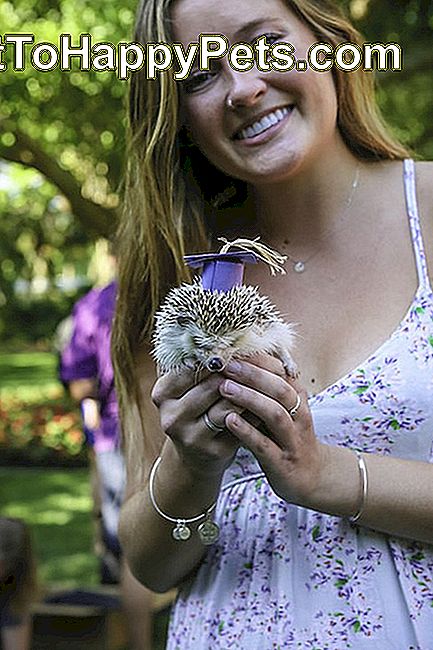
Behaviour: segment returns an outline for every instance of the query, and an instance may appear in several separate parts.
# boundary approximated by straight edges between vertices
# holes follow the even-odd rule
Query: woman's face
[[[250,71],[236,72],[229,66],[228,58],[213,60],[210,72],[201,72],[196,67],[182,84],[182,107],[186,125],[194,141],[210,161],[227,174],[256,185],[283,180],[286,176],[327,152],[338,137],[336,124],[337,102],[332,74],[312,71],[260,72],[255,65]],[[220,0],[213,2],[206,0],[175,0],[172,11],[174,41],[182,43],[185,49],[192,42],[197,42],[200,33],[225,35],[231,45],[242,41],[253,43],[259,36],[267,35],[267,42],[287,41],[294,46],[296,57],[306,59],[307,50],[317,39],[301,20],[280,0]],[[248,128],[272,113],[277,115],[278,122],[255,135]]]

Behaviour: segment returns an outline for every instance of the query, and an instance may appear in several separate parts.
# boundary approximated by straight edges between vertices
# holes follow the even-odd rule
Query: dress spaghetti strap
[[[409,219],[410,229],[417,269],[419,284],[422,287],[427,288],[431,291],[425,252],[421,229],[416,192],[415,165],[413,159],[406,159],[403,161],[404,175],[404,183],[406,203],[406,207]]]

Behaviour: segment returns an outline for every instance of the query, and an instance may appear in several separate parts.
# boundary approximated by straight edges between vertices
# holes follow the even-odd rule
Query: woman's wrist
[[[185,475],[186,479],[195,483],[206,482],[212,481],[219,484],[225,471],[232,461],[232,458],[221,458],[209,456],[196,450],[185,450],[183,446],[168,438],[161,454],[163,458],[167,457],[170,463],[174,463],[180,472]]]
[[[302,505],[311,509],[333,515],[351,518],[359,513],[360,508],[364,505],[363,500],[363,487],[357,455],[353,450],[344,447],[334,446],[319,443],[320,467],[314,488]]]
[[[197,531],[201,541],[205,546],[214,543],[219,538],[219,526],[213,521],[211,516],[216,507],[216,501],[208,506],[205,510],[191,517],[184,517],[174,516],[165,512],[159,507],[155,494],[155,484],[156,472],[162,461],[162,457],[160,455],[156,460],[151,470],[149,480],[149,494],[152,505],[154,509],[164,520],[174,524],[172,531],[172,537],[177,541],[187,541],[191,536],[191,524],[197,524]]]
[[[206,466],[198,467],[181,455],[172,441],[168,440],[161,453],[161,459],[154,485],[155,494],[158,499],[158,504],[167,512],[174,512],[176,516],[187,518],[193,516],[202,511],[215,501],[218,495],[224,471],[224,468],[217,472],[206,471]]]

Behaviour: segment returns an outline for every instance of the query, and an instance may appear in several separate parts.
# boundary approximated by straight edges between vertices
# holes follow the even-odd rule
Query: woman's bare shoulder
[[[417,181],[417,193],[424,243],[426,251],[427,263],[430,273],[430,277],[433,283],[433,161],[421,161],[416,163]]]
[[[433,161],[425,161],[417,161],[416,164],[417,175],[418,181],[422,183],[426,178],[430,178],[430,183],[433,176]]]
[[[423,216],[426,224],[431,223],[433,224],[433,161],[418,161],[416,165],[417,193],[420,211]]]

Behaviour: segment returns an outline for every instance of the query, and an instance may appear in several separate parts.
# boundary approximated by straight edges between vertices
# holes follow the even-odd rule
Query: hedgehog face
[[[156,315],[153,354],[162,372],[180,371],[184,366],[197,369],[206,368],[210,371],[221,371],[233,357],[247,357],[263,350],[263,335],[270,323],[281,321],[277,311],[267,298],[260,295],[255,287],[242,285],[225,292],[204,290],[199,281],[191,284],[185,284],[172,290]]]
[[[180,315],[177,320],[177,326],[173,332],[173,336],[177,339],[179,346],[179,351],[182,350],[183,355],[193,367],[204,368],[212,372],[223,370],[234,354],[239,348],[239,343],[242,338],[243,332],[230,330],[227,324],[220,322],[220,326],[217,331],[211,331],[205,328],[201,319],[193,320],[189,316]]]

